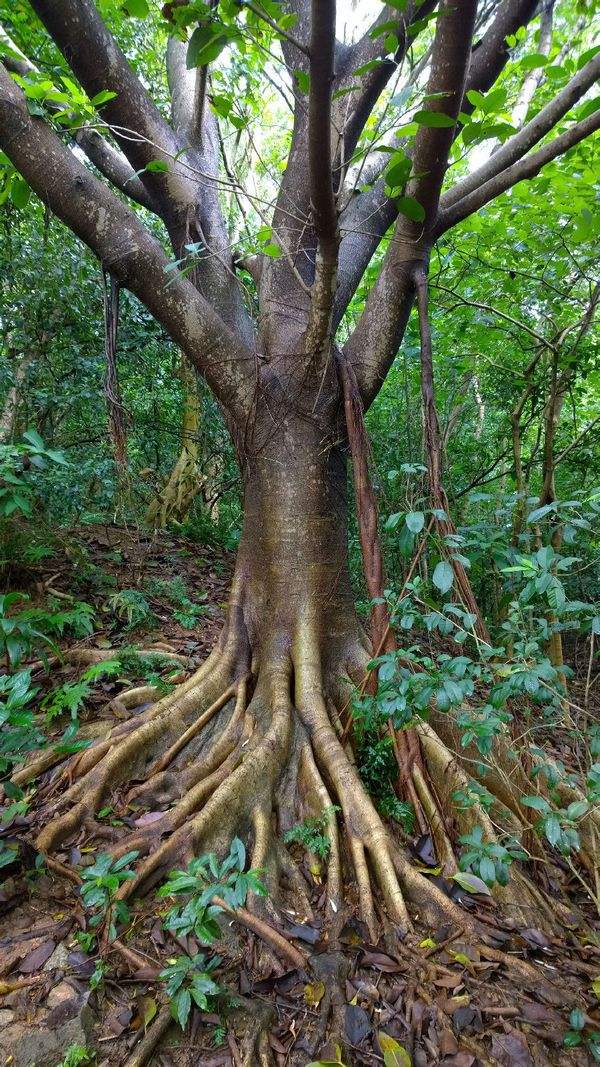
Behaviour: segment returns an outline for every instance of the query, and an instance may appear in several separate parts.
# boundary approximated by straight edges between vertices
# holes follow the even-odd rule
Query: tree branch
[[[353,197],[340,219],[342,238],[338,274],[338,287],[333,321],[337,326],[382,238],[397,217],[396,204],[385,195],[385,179],[378,179],[369,191]],[[472,50],[461,110],[469,113],[474,109],[465,96],[470,89],[484,92],[491,87],[509,58],[506,37],[533,18],[538,0],[504,0],[495,17],[481,39]]]
[[[445,204],[445,197],[441,200],[440,211],[435,229],[436,238],[521,181],[535,177],[545,165],[566,152],[585,139],[600,128],[600,110],[597,110],[585,119],[575,124],[563,134],[547,143],[537,152],[531,153],[512,166],[510,166],[447,208]]]
[[[377,100],[405,57],[407,52],[417,35],[409,32],[414,23],[431,14],[437,5],[438,0],[413,0],[401,17],[393,8],[386,6],[379,17],[362,38],[349,51],[338,74],[335,88],[344,89],[356,84],[356,69],[376,59],[381,60],[375,68],[361,74],[356,93],[351,95],[352,111],[344,126],[344,158],[347,162],[352,155],[365,124]],[[370,35],[376,27],[397,18],[395,33],[399,44],[392,59],[383,60],[385,33],[374,38]],[[347,105],[347,98],[342,96],[338,110],[341,116]]]
[[[310,318],[305,341],[306,351],[315,356],[319,352],[329,337],[333,297],[337,270],[338,234],[336,195],[333,182],[331,105],[334,74],[335,27],[336,7],[335,0],[313,0],[311,31],[308,151],[313,230],[318,241],[314,281],[311,294]]]
[[[427,92],[427,110],[433,113],[442,113],[455,121],[450,126],[421,126],[415,140],[412,174],[406,192],[418,201],[425,213],[422,223],[399,217],[377,281],[370,293],[360,320],[344,349],[346,357],[355,365],[366,408],[376,395],[395,355],[406,325],[414,297],[414,275],[416,264],[428,262],[441,188],[454,135],[454,125],[462,102],[476,10],[476,0],[466,0],[458,6],[453,0],[443,0],[437,22]]]
[[[528,24],[533,17],[538,6],[538,0],[503,0],[498,9],[497,14],[479,42],[474,46],[466,82],[465,91],[475,90],[484,93],[493,85],[509,58],[510,52],[506,39],[510,35],[514,35],[519,28]],[[465,99],[462,110],[470,113],[472,105]]]
[[[32,6],[88,95],[92,97],[103,89],[113,91],[117,95],[103,106],[103,113],[109,126],[114,128],[115,139],[135,171],[141,171],[141,181],[159,201],[167,224],[185,214],[194,197],[194,187],[172,161],[181,147],[171,128],[162,116],[108,30],[92,0],[30,0]],[[144,171],[148,163],[162,156],[161,149],[168,153],[161,158],[169,165],[169,174]]]
[[[66,225],[92,249],[107,271],[141,300],[200,371],[215,394],[226,409],[241,414],[247,410],[253,382],[253,354],[242,346],[236,337],[198,292],[191,283],[177,275],[167,285],[165,271],[168,261],[161,246],[126,205],[105,185],[91,174],[45,122],[29,115],[22,91],[0,64],[0,146],[36,193]]]
[[[547,135],[600,77],[600,53],[590,60],[548,104],[537,113],[523,128],[500,147],[480,168],[469,175],[450,189],[444,194],[442,206],[445,210],[522,158],[530,149]]]
[[[123,154],[112,146],[98,131],[90,127],[79,130],[75,135],[75,140],[98,170],[116,187],[145,208],[160,215],[159,207],[152,195],[143,185]],[[2,56],[2,61],[6,69],[24,78],[39,73],[38,69],[25,55],[0,24],[0,47],[8,53]],[[62,110],[61,104],[54,104],[51,109]]]

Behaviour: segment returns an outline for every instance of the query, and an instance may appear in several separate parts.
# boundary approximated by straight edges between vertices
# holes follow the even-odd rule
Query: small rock
[[[73,988],[68,982],[62,981],[50,991],[46,1003],[49,1008],[55,1008],[60,1005],[73,999],[75,995]]]
[[[66,945],[62,942],[60,942],[42,968],[45,972],[59,969],[64,970],[68,969],[68,959],[69,951]]]
[[[41,1028],[17,1022],[0,1031],[0,1062],[10,1062],[10,1067],[33,1067],[42,1063],[46,1067],[54,1067],[61,1062],[65,1052],[72,1044],[87,1046],[94,1020],[91,1010],[85,1004],[74,1017],[57,1026]]]
[[[15,1013],[9,1010],[0,1010],[0,1029],[1,1029],[9,1025],[13,1021]]]

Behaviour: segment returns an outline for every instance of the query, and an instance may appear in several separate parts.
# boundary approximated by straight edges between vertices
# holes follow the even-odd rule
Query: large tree
[[[350,46],[336,40],[336,0],[201,3],[173,0],[163,8],[171,114],[150,96],[138,54],[130,64],[93,0],[31,0],[31,7],[100,117],[62,123],[74,108],[69,93],[43,89],[50,44],[34,26],[39,55],[27,56],[27,41],[16,39],[28,20],[7,15],[4,65],[0,64],[0,146],[22,179],[98,257],[105,271],[139,298],[205,380],[220,404],[238,457],[245,516],[225,627],[212,656],[189,680],[127,724],[117,726],[66,766],[66,791],[45,810],[38,845],[48,853],[93,817],[115,785],[131,783],[128,799],[165,809],[162,818],[132,834],[120,848],[138,848],[144,857],[127,893],[154,879],[166,866],[209,847],[222,848],[236,833],[250,840],[253,866],[264,867],[273,893],[283,881],[308,909],[302,875],[282,844],[281,833],[302,814],[325,811],[331,844],[326,884],[330,916],[339,915],[347,883],[355,881],[362,914],[372,932],[376,929],[375,889],[392,921],[409,924],[409,906],[430,919],[457,918],[456,906],[416,868],[373,806],[353,761],[346,718],[354,684],[373,690],[370,656],[395,647],[382,593],[382,569],[363,420],[399,350],[415,297],[420,315],[423,397],[431,499],[443,536],[452,532],[442,478],[428,319],[428,264],[434,243],[449,229],[581,142],[600,127],[600,109],[573,110],[599,77],[600,57],[591,50],[566,79],[544,82],[542,103],[534,104],[547,37],[540,41],[541,60],[522,67],[514,130],[504,115],[492,127],[501,143],[466,167],[460,156],[494,109],[484,104],[538,10],[537,0],[427,0],[372,4],[375,23]],[[262,60],[255,82],[278,85],[294,111],[287,159],[272,205],[256,183],[236,180],[218,123],[232,101],[211,88],[211,62],[246,40]],[[445,812],[449,796],[480,766],[473,747],[461,751],[451,717],[438,714],[391,732],[398,761],[398,794],[414,803],[420,828],[430,830],[447,873],[454,868],[454,843]],[[511,831],[530,824],[521,802],[529,777],[501,739],[485,778]],[[369,637],[355,615],[347,561],[347,468],[351,455],[367,588],[374,603]],[[520,872],[500,894],[532,922],[532,908],[550,922],[550,907],[533,881]],[[419,102],[401,131],[388,121],[389,87],[403,77]],[[239,257],[232,240],[250,205],[263,220],[262,251]],[[362,312],[350,331],[344,315],[374,256],[380,262]],[[457,563],[456,581],[465,604],[473,600],[467,576]],[[471,811],[491,840],[497,833],[484,809]],[[583,836],[582,858],[590,864],[593,815]],[[486,641],[485,623],[476,617],[476,640]],[[135,1],[124,7],[142,16],[148,5]],[[230,229],[232,192],[240,208]],[[564,785],[565,800],[577,798],[576,789]],[[179,269],[164,249],[167,235]]]

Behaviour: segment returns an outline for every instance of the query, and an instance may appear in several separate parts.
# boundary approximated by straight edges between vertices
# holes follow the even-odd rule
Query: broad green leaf
[[[455,124],[455,119],[447,115],[442,112],[430,110],[422,110],[415,113],[412,120],[422,126],[430,128],[452,128]]]
[[[408,196],[403,196],[396,199],[396,205],[399,212],[413,221],[418,222],[424,221],[425,217],[425,211],[423,207],[415,198]]]
[[[417,534],[423,529],[425,522],[425,517],[423,512],[410,512],[405,517],[406,526],[411,530],[412,533]]]
[[[456,871],[452,876],[452,880],[454,881],[464,889],[469,892],[491,896],[490,889],[482,879],[469,872]]]
[[[123,8],[131,17],[144,18],[149,14],[149,7],[148,0],[123,0]]]
[[[449,591],[453,584],[454,580],[454,573],[451,565],[446,561],[440,561],[435,567],[432,578],[433,583],[443,595]]]

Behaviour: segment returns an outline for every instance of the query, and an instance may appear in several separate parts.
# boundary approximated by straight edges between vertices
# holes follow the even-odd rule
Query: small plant
[[[79,709],[92,691],[93,683],[104,676],[119,674],[121,670],[120,662],[116,660],[109,660],[89,666],[77,682],[67,682],[48,693],[41,702],[41,708],[45,711],[48,722],[68,712],[72,720],[77,719]]]
[[[284,839],[286,843],[294,842],[302,845],[320,859],[325,860],[329,854],[331,844],[327,829],[327,824],[330,816],[340,810],[336,805],[327,805],[318,816],[307,818],[301,823],[293,827],[284,834]]]
[[[67,1049],[63,1058],[58,1067],[80,1067],[78,1065],[90,1063],[95,1057],[94,1053],[79,1044],[72,1044]]]
[[[540,813],[540,817],[535,824],[536,830],[546,838],[550,845],[558,849],[564,856],[580,848],[580,839],[577,827],[578,821],[590,810],[587,801],[576,801],[569,804],[567,808],[553,808],[547,799],[540,795],[522,797],[522,804]]]
[[[215,998],[224,992],[221,986],[210,976],[220,962],[220,957],[216,956],[209,958],[204,953],[199,953],[192,957],[182,955],[170,960],[169,965],[160,972],[159,976],[165,983],[165,989],[170,1001],[171,1014],[183,1030],[188,1022],[192,1001],[203,1011],[211,1010]]]
[[[45,742],[44,736],[38,729],[33,712],[30,706],[38,691],[31,683],[31,670],[24,670],[9,676],[0,674],[0,776],[6,775],[14,765],[20,763],[28,753],[42,746]]]
[[[497,883],[503,886],[507,885],[509,880],[509,869],[511,864],[515,859],[526,860],[528,855],[514,842],[507,838],[506,843],[484,841],[482,827],[476,826],[468,833],[460,836],[459,841],[468,848],[461,854],[459,862],[460,870],[474,873],[479,876],[486,885],[491,886]]]
[[[154,621],[154,617],[146,597],[137,589],[127,588],[109,596],[106,602],[106,607],[119,621],[124,622],[126,630],[132,630],[143,625],[148,626]]]
[[[109,939],[113,941],[116,936],[116,922],[127,923],[129,919],[129,910],[123,901],[115,901],[115,894],[121,885],[134,877],[134,872],[127,867],[138,857],[139,851],[130,851],[115,861],[108,853],[99,853],[94,864],[83,869],[80,893],[85,907],[94,912],[89,922],[90,927],[97,928],[107,917],[109,921]]]
[[[18,860],[20,852],[17,844],[7,844],[0,840],[0,870],[11,865]]]
[[[101,986],[103,982],[105,974],[108,968],[106,964],[101,959],[97,959],[94,970],[90,977],[89,984],[91,990],[95,990]]]
[[[33,514],[34,498],[34,486],[31,475],[31,469],[44,469],[48,462],[64,466],[68,465],[63,453],[47,449],[40,435],[35,430],[28,430],[23,435],[23,442],[16,444],[0,444],[0,518],[7,519],[18,514],[25,518],[31,518]]]
[[[153,579],[146,583],[146,591],[151,595],[164,599],[174,607],[173,617],[184,629],[193,629],[197,623],[199,618],[207,614],[208,610],[207,604],[198,604],[189,599],[185,582],[181,576],[176,576],[172,579]],[[202,594],[200,600],[207,600],[206,594]]]
[[[566,1048],[578,1048],[584,1041],[584,1040],[593,1059],[596,1063],[600,1063],[600,1032],[591,1030],[586,1033],[587,1026],[585,1013],[581,1009],[575,1008],[570,1012],[569,1019],[570,1028],[565,1034],[563,1038],[563,1046]]]
[[[467,811],[478,804],[484,811],[489,812],[495,803],[495,798],[484,786],[474,780],[470,780],[468,784],[464,790],[457,790],[452,793],[452,799],[460,811]]]
[[[33,626],[30,617],[26,611],[15,611],[15,605],[29,600],[28,595],[17,592],[0,595],[0,653],[5,659],[7,667],[16,666],[20,663],[24,656],[30,653],[32,649],[43,643],[52,644],[51,639]]]
[[[193,934],[204,944],[210,944],[220,937],[220,929],[215,917],[223,910],[212,901],[217,896],[232,908],[243,907],[249,891],[262,896],[266,895],[266,890],[260,878],[260,870],[250,870],[245,873],[246,851],[240,839],[236,838],[232,842],[228,856],[220,862],[214,853],[205,854],[191,861],[186,870],[175,870],[170,872],[167,882],[158,890],[158,897],[187,897],[186,902],[174,905],[165,915],[164,923],[167,929],[178,936]]]

